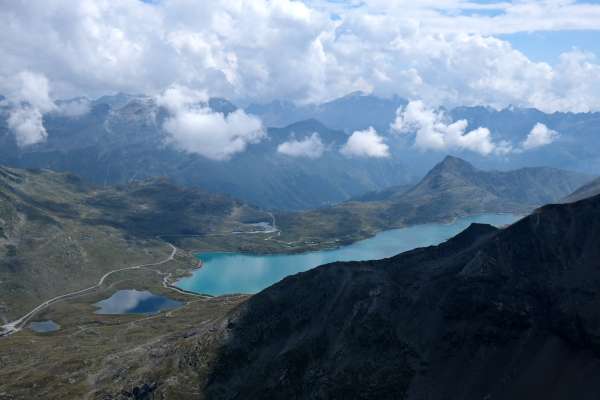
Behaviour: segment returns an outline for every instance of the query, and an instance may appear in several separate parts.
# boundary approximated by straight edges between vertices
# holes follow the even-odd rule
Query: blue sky
[[[513,47],[525,54],[534,61],[543,61],[552,64],[556,64],[561,53],[570,51],[575,49],[593,53],[600,58],[600,21],[598,21],[598,30],[572,30],[542,31],[522,32],[510,34],[496,35],[501,39],[509,41]],[[468,10],[468,13],[474,13],[485,16],[496,16],[503,12],[498,9],[493,10]],[[500,1],[494,0],[474,0],[473,3],[488,4],[495,4]],[[586,1],[575,1],[576,4],[600,4],[600,0],[588,0]]]
[[[525,32],[498,36],[500,38],[509,41],[514,48],[524,53],[533,61],[543,61],[554,65],[558,62],[560,54],[575,49],[593,53],[600,58],[600,31],[592,31],[584,30],[582,31],[551,31],[533,32],[529,33]]]

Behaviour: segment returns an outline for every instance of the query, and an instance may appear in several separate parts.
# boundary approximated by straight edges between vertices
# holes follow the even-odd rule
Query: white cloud
[[[44,113],[54,110],[56,106],[50,97],[49,90],[49,83],[47,78],[43,74],[35,73],[25,70],[12,77],[6,89],[6,97],[15,103],[26,103],[30,106]]]
[[[423,32],[434,33],[476,33],[490,35],[524,32],[567,30],[598,30],[597,22],[600,17],[600,7],[592,2],[581,2],[573,0],[531,0],[483,2],[464,0],[421,0],[412,2],[381,0],[368,0],[337,2],[325,2],[318,0],[306,0],[312,6],[347,19],[352,16],[366,16],[377,15],[404,22],[403,30],[414,29],[415,23]]]
[[[318,133],[314,132],[311,136],[307,136],[301,140],[293,139],[280,144],[277,149],[278,152],[292,157],[306,157],[312,159],[320,158],[324,154],[325,147]]]
[[[559,133],[553,130],[549,129],[546,125],[541,123],[537,123],[531,130],[526,138],[522,144],[522,149],[527,150],[534,149],[540,147],[550,144],[560,137]]]
[[[443,111],[429,108],[421,101],[411,101],[403,108],[399,108],[396,113],[396,118],[390,127],[393,132],[400,134],[414,135],[414,146],[422,150],[446,151],[455,149],[472,151],[486,156],[493,154],[503,156],[513,153],[520,153],[552,143],[559,137],[558,132],[551,130],[541,123],[536,124],[523,142],[516,146],[506,140],[494,141],[489,128],[479,127],[473,130],[467,131],[468,124],[466,120],[451,121]]]
[[[374,128],[370,127],[368,129],[360,131],[356,131],[351,135],[346,143],[342,147],[340,151],[343,155],[350,157],[363,157],[384,158],[390,156],[389,147],[384,141],[382,137],[376,132]]]
[[[485,104],[500,108],[509,105],[537,107],[547,112],[600,110],[600,65],[593,54],[575,51],[563,54],[555,65],[532,60],[495,35],[527,31],[599,29],[600,5],[558,0],[505,2],[490,4],[461,0],[408,2],[404,1],[369,0],[354,2],[267,0],[214,1],[164,0],[151,4],[137,0],[107,1],[85,0],[50,0],[41,2],[5,2],[0,10],[0,61],[0,94],[14,75],[30,67],[48,76],[56,96],[94,96],[110,92],[159,93],[175,81],[195,90],[205,90],[212,95],[247,101],[265,101],[282,98],[303,102],[324,101],[357,90],[371,91],[379,95],[397,94],[409,98],[420,98],[434,106]]]
[[[164,92],[157,96],[157,104],[164,107],[171,112],[176,113],[187,107],[191,107],[196,106],[205,107],[209,99],[209,97],[205,91],[194,90],[178,84],[173,84],[164,91]]]
[[[10,129],[12,129],[15,134],[17,143],[19,147],[31,145],[45,141],[47,137],[47,132],[43,125],[42,119],[42,115],[38,109],[28,106],[21,107],[17,107],[11,110],[7,121]]]
[[[237,153],[244,151],[248,144],[256,143],[263,139],[265,135],[260,119],[254,116],[246,114],[243,110],[237,110],[227,115],[213,111],[204,103],[197,102],[207,97],[203,94],[181,86],[172,86],[157,98],[157,103],[168,109],[171,115],[163,123],[163,129],[170,135],[168,141],[179,150],[191,153],[196,153],[213,160],[227,160]]]
[[[91,103],[89,99],[83,98],[71,99],[73,100],[62,101],[56,104],[56,108],[55,113],[64,116],[72,118],[76,118],[82,116],[90,112],[91,107]]]
[[[51,99],[49,93],[49,85],[48,81],[44,75],[25,70],[23,70],[4,82],[3,87],[6,98],[5,102],[10,107],[8,120],[7,120],[9,128],[15,133],[17,144],[21,147],[35,144],[46,140],[47,136],[47,132],[43,124],[43,114],[57,109],[56,105]]]
[[[405,108],[399,108],[396,113],[396,118],[391,127],[392,131],[402,134],[410,134],[415,133],[415,146],[423,150],[432,150],[445,151],[449,149],[460,149],[469,150],[484,155],[489,155],[497,150],[501,153],[505,154],[510,151],[510,144],[506,142],[498,144],[493,142],[489,128],[481,127],[467,132],[468,123],[465,119],[453,122],[449,121],[447,116],[443,112],[427,108],[422,101],[410,101]]]

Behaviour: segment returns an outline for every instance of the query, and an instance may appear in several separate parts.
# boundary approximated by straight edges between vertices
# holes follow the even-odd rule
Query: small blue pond
[[[174,309],[179,307],[184,303],[163,296],[156,295],[148,291],[140,291],[133,289],[129,290],[120,290],[116,292],[110,297],[94,304],[98,309],[95,314],[107,314],[111,315],[126,314],[150,314],[157,313],[161,311]]]
[[[60,329],[60,325],[51,320],[47,320],[45,321],[36,321],[29,323],[28,327],[32,330],[39,333],[43,333],[56,331]]]

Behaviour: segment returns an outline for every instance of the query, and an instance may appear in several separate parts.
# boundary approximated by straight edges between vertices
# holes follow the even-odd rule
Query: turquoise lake
[[[175,284],[179,288],[198,293],[213,295],[219,295],[237,293],[255,293],[279,281],[287,276],[313,268],[320,265],[337,261],[356,261],[386,258],[415,248],[438,244],[461,232],[474,222],[502,226],[513,223],[520,217],[509,214],[484,214],[476,216],[461,218],[450,224],[426,224],[381,232],[375,236],[338,249],[287,255],[257,255],[234,253],[202,253],[196,255],[203,263],[203,267],[195,271],[192,276],[184,278]]]

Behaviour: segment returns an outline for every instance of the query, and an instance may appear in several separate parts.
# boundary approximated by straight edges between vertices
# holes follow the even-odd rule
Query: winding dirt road
[[[4,325],[0,326],[0,337],[8,336],[20,331],[33,316],[50,305],[65,299],[84,294],[94,290],[100,288],[106,279],[112,274],[123,271],[140,269],[164,264],[173,260],[177,251],[176,247],[169,243],[165,243],[173,249],[168,257],[160,261],[154,263],[142,264],[113,270],[108,272],[101,277],[97,284],[87,288],[57,296],[42,303],[17,320],[8,323]]]
[[[170,289],[186,295],[193,295],[192,293],[183,291],[169,284],[168,281],[171,275],[162,273],[149,267],[161,265],[173,260],[177,251],[176,247],[167,242],[172,249],[171,254],[165,259],[155,263],[143,264],[113,270],[108,272],[101,277],[97,284],[87,288],[57,296],[42,303],[18,319],[0,326],[0,337],[8,336],[20,331],[33,316],[50,305],[65,299],[88,293],[101,287],[105,280],[111,275],[115,273],[128,270],[147,269],[163,275],[163,286]],[[280,232],[276,225],[276,220],[273,213],[269,212],[268,213],[272,220],[271,228],[268,230],[263,230],[237,233],[241,234],[276,233],[279,237]],[[161,239],[166,236],[172,237],[175,236],[211,236],[211,234],[206,235],[161,235],[157,237]],[[227,234],[212,234],[215,235],[224,235],[237,234],[234,232]],[[271,240],[274,234],[264,239]]]

